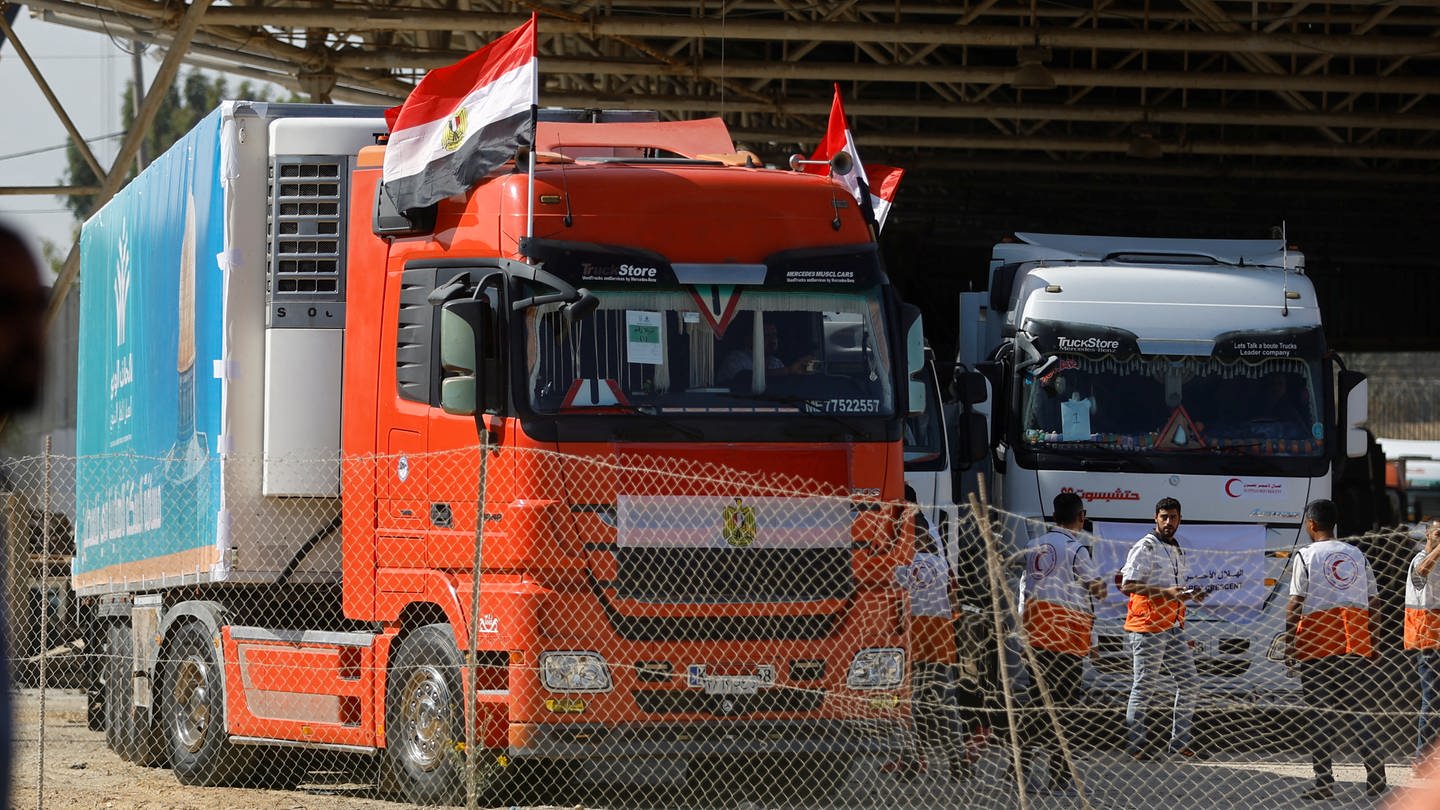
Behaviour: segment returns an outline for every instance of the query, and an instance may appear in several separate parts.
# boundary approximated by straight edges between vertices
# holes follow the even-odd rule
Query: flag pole
[[[527,218],[526,235],[527,239],[533,239],[534,233],[534,218],[535,196],[534,191],[536,162],[536,151],[538,147],[538,103],[532,103],[531,110],[531,146],[529,150],[529,157],[527,177]]]
[[[526,234],[527,242],[533,240],[534,230],[535,188],[536,153],[538,149],[538,102],[539,86],[538,63],[538,14],[533,10],[528,24],[532,27],[531,46],[531,83],[532,93],[530,113],[531,141],[529,152],[529,163],[527,169],[527,215]],[[524,259],[532,258],[527,255]]]

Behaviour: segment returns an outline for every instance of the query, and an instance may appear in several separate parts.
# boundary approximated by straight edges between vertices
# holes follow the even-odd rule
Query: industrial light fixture
[[[1126,154],[1128,158],[1143,160],[1156,160],[1164,157],[1164,148],[1148,124],[1142,124],[1136,128],[1135,134],[1127,147]]]
[[[1049,48],[1041,46],[1038,27],[1038,0],[1031,0],[1029,27],[1034,37],[1033,44],[1019,46],[1017,54],[1017,68],[1010,81],[1011,87],[1018,90],[1049,90],[1055,88],[1056,82],[1054,77],[1045,65],[1052,55]]]
[[[1018,67],[1011,79],[1010,84],[1012,88],[1022,90],[1049,90],[1056,88],[1056,80],[1044,63],[1050,59],[1050,49],[1036,44],[1019,47],[1017,55]]]

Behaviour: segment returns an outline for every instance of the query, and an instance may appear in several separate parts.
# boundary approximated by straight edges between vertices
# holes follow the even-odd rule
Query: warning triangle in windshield
[[[1175,449],[1185,449],[1207,446],[1200,430],[1182,405],[1175,409],[1164,427],[1156,438],[1155,444],[1156,448]]]

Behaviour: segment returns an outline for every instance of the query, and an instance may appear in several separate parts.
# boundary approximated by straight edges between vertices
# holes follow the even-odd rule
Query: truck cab
[[[979,345],[967,349],[992,383],[990,491],[1005,515],[1007,540],[1018,550],[1043,533],[1050,502],[1061,491],[1082,495],[1095,533],[1095,559],[1107,581],[1119,571],[1129,547],[1152,526],[1153,506],[1163,497],[1177,497],[1183,506],[1182,544],[1187,551],[1193,585],[1212,591],[1207,602],[1191,610],[1190,621],[1205,692],[1213,700],[1244,693],[1288,700],[1299,686],[1282,662],[1283,607],[1291,555],[1303,540],[1300,517],[1308,500],[1343,497],[1336,484],[1347,464],[1366,455],[1364,376],[1347,370],[1326,346],[1318,304],[1301,255],[1279,240],[1197,240],[1022,234],[993,248],[990,291],[962,300],[963,334],[979,335]],[[1087,684],[1097,696],[1120,697],[1129,687],[1130,663],[1123,644],[1124,598],[1115,587],[1097,607],[1097,655],[1087,667]]]

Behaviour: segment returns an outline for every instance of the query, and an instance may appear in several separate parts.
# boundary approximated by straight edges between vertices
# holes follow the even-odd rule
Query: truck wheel
[[[390,776],[408,801],[420,805],[456,804],[463,796],[463,775],[465,771],[463,709],[461,689],[463,661],[453,639],[453,632],[449,624],[436,624],[419,627],[403,639],[391,663],[387,679],[385,732]]]
[[[106,629],[106,645],[104,713],[107,745],[123,760],[146,766],[157,764],[161,758],[160,746],[150,722],[150,712],[133,705],[133,641],[129,627],[120,623],[112,623]]]
[[[128,760],[126,746],[125,719],[128,715],[129,690],[126,686],[130,671],[129,657],[124,654],[121,637],[128,637],[123,626],[112,624],[107,627],[105,633],[105,656],[102,671],[104,680],[103,685],[104,727],[107,746],[124,760]]]
[[[224,723],[222,664],[208,634],[197,624],[187,623],[177,629],[162,658],[160,702],[172,766],[178,781],[183,784],[207,786],[239,784],[251,771],[254,749],[228,743]]]

